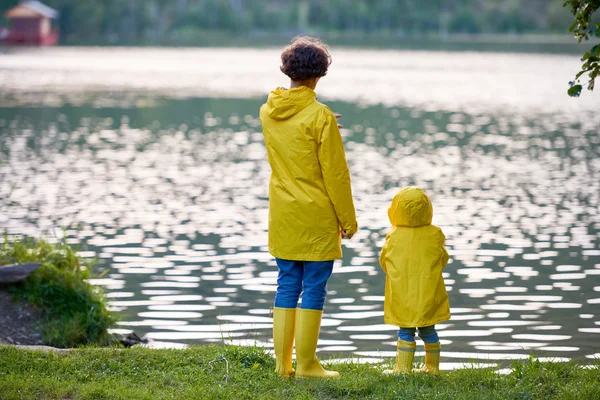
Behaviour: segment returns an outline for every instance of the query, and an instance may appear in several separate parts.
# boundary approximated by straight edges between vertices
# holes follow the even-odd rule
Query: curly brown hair
[[[306,36],[300,36],[293,39],[290,45],[285,48],[281,55],[281,71],[291,79],[295,81],[301,81],[314,78],[319,78],[326,75],[328,68],[332,61],[327,45],[319,39]]]

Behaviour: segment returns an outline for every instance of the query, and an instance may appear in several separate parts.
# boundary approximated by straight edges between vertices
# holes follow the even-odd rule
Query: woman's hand
[[[352,233],[352,235],[348,235],[345,230],[340,231],[342,232],[342,238],[347,239],[351,239],[353,235]]]

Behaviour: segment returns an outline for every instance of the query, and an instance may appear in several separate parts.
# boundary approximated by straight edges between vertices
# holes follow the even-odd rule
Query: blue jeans
[[[439,338],[434,326],[430,326],[426,327],[422,327],[418,328],[419,336],[423,341],[425,343],[435,343],[439,342]],[[415,335],[417,328],[399,328],[398,333],[398,339],[409,342],[414,342]]]
[[[296,308],[300,294],[302,293],[302,301],[301,308],[306,309],[319,310],[323,310],[327,289],[327,281],[331,275],[333,267],[334,261],[322,261],[318,262],[302,261],[293,261],[276,258],[276,262],[279,268],[279,272],[277,281],[278,285],[275,297],[274,306],[280,308]]]

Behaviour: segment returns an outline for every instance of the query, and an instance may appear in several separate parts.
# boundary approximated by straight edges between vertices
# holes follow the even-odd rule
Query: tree
[[[570,7],[572,13],[575,17],[575,22],[571,25],[569,30],[573,33],[580,43],[584,40],[588,40],[592,36],[600,38],[600,23],[594,22],[592,18],[594,14],[600,7],[600,0],[569,0],[564,3],[564,7]],[[588,73],[589,79],[587,86],[588,90],[594,91],[595,80],[600,74],[600,44],[596,44],[591,50],[585,53],[582,59],[584,63],[579,71],[576,75],[575,80],[570,82],[570,87],[567,93],[573,97],[579,97],[583,88],[579,81],[580,76]]]

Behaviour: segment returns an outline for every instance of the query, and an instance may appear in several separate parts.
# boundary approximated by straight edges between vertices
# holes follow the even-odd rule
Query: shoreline
[[[351,49],[435,51],[464,51],[513,53],[570,54],[582,54],[594,44],[593,40],[580,43],[570,34],[559,34],[555,33],[543,34],[453,34],[444,35],[434,34],[411,35],[388,32],[365,33],[361,32],[307,32],[306,34],[320,37],[332,47]],[[282,48],[297,34],[293,32],[267,33],[261,32],[251,32],[245,35],[238,35],[227,32],[209,31],[207,32],[198,32],[188,37],[174,37],[158,41],[141,40],[122,42],[106,40],[88,40],[84,41],[67,39],[60,43],[57,47],[68,48],[88,47],[111,48],[221,48]],[[18,49],[23,47],[12,47],[0,44],[0,53],[11,53],[11,49]]]

